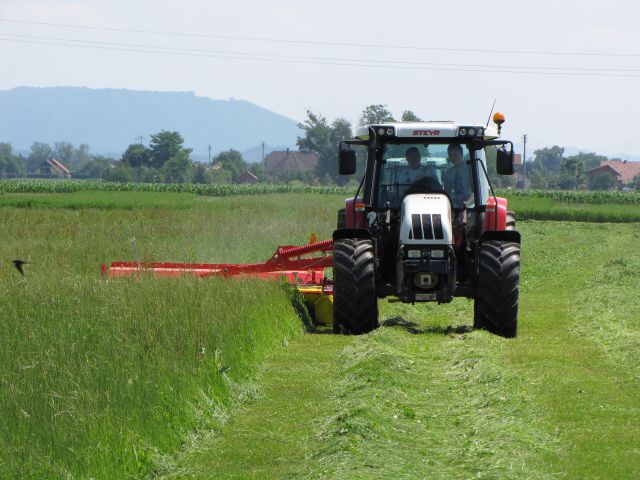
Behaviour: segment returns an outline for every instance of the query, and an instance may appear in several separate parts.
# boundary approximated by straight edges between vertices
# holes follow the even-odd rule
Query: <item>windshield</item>
[[[465,202],[469,208],[474,206],[473,187],[471,168],[469,164],[469,151],[465,145],[455,144],[390,144],[385,144],[380,174],[378,202],[378,209],[391,208],[398,209],[405,195],[413,193],[425,193],[446,192],[451,199],[453,208],[462,208]],[[486,203],[488,185],[481,168],[479,174],[482,203]],[[479,151],[476,156],[484,162],[484,151]]]

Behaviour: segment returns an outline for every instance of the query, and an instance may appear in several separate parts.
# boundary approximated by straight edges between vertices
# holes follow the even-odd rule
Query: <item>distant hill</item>
[[[194,150],[194,158],[206,159],[210,144],[214,153],[231,148],[241,151],[252,149],[264,142],[268,145],[294,146],[300,132],[295,121],[243,100],[217,100],[197,96],[192,92],[160,92],[113,89],[93,89],[78,87],[20,87],[0,92],[0,142],[10,142],[17,151],[27,151],[34,141],[49,143],[67,141],[77,145],[85,142],[93,153],[119,155],[141,135],[146,145],[150,135],[163,129],[179,131],[185,139],[185,144]]]

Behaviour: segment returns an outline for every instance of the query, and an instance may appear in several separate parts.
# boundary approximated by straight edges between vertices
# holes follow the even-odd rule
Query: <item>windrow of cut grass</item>
[[[214,205],[208,200],[212,197],[190,193],[135,191],[79,191],[71,193],[7,193],[0,195],[0,207],[83,209],[89,208],[104,209],[122,209],[157,208],[182,210]],[[589,203],[563,202],[550,198],[538,197],[534,194],[528,196],[516,195],[511,197],[511,191],[506,191],[510,210],[514,210],[519,220],[558,220],[623,223],[640,221],[640,210],[632,204],[611,203],[607,204]],[[321,202],[336,205],[336,209],[349,194],[345,192],[341,193],[322,192]],[[229,197],[237,196],[238,191]],[[286,194],[276,194],[282,196],[286,198]]]
[[[304,243],[312,230],[325,237],[332,226],[318,228],[317,218],[333,217],[338,200],[324,195],[290,195],[211,198],[190,209],[158,208],[110,209],[78,208],[0,208],[0,392],[0,408],[4,414],[0,427],[0,478],[138,478],[150,473],[170,470],[173,455],[202,430],[216,429],[235,405],[253,399],[252,381],[272,350],[303,331],[288,290],[279,284],[259,281],[210,279],[171,279],[109,280],[99,277],[100,263],[133,259],[129,240],[135,236],[143,260],[210,262],[250,262],[266,260],[278,244]],[[23,278],[10,261],[17,258],[28,260]]]
[[[549,197],[523,196],[510,196],[510,192],[506,192],[508,201],[508,209],[514,211],[518,220],[536,220],[567,221],[623,223],[640,222],[640,205],[617,203],[588,203],[566,202]]]
[[[572,190],[520,190],[511,189],[507,190],[497,190],[499,195],[511,198],[519,197],[530,198],[532,197],[550,199],[558,202],[565,203],[598,204],[621,204],[625,205],[640,204],[640,191],[631,192],[615,191],[594,191]]]

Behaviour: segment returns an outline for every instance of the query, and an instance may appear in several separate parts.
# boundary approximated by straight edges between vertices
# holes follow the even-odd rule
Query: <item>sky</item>
[[[189,91],[215,99],[233,98],[247,100],[301,122],[309,109],[331,120],[342,116],[355,124],[366,104],[385,104],[397,117],[407,108],[426,120],[452,120],[471,123],[485,123],[494,100],[507,119],[502,136],[520,143],[523,134],[528,134],[528,151],[555,144],[573,149],[634,158],[640,154],[640,4],[639,0],[489,1],[372,0],[364,1],[245,0],[225,1],[185,0],[170,2],[143,0],[77,1],[53,0],[0,0],[0,90],[21,86],[77,86],[167,91]]]

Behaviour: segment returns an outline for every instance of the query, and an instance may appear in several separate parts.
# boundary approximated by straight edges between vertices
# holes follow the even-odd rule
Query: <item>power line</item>
[[[184,37],[263,42],[304,45],[353,47],[364,48],[382,48],[408,50],[452,52],[531,55],[576,56],[636,58],[640,57],[640,53],[628,53],[630,54],[608,52],[604,53],[592,52],[568,51],[536,50],[494,49],[477,49],[404,45],[387,43],[363,43],[308,40],[242,36],[230,35],[149,30],[131,28],[45,22],[0,18],[0,22],[55,27],[130,33]]]
[[[79,48],[101,50],[137,53],[147,53],[188,57],[198,57],[237,60],[245,60],[278,63],[324,65],[385,69],[441,71],[520,74],[525,75],[532,75],[623,78],[639,78],[640,74],[622,73],[608,73],[617,71],[622,72],[626,71],[633,72],[638,70],[615,70],[586,72],[582,73],[570,68],[565,71],[553,71],[541,70],[555,67],[544,67],[500,66],[464,64],[432,64],[424,62],[397,62],[380,60],[326,59],[329,57],[294,57],[278,56],[270,54],[232,53],[208,53],[194,49],[184,49],[169,47],[136,46],[132,44],[121,44],[106,42],[100,42],[76,40],[46,40],[17,38],[13,35],[0,34],[0,42],[7,42]]]
[[[218,55],[236,55],[291,60],[320,61],[353,63],[401,65],[433,66],[444,67],[477,68],[496,69],[494,68],[511,69],[562,71],[581,71],[590,72],[619,73],[623,72],[640,73],[640,69],[628,69],[593,67],[560,67],[538,66],[499,65],[452,63],[423,62],[415,61],[366,59],[333,57],[301,56],[284,55],[256,52],[202,49],[196,48],[173,47],[143,44],[98,41],[79,39],[17,34],[6,34],[0,33],[0,37],[10,39],[16,37],[20,39],[37,40],[93,45],[123,47],[139,49],[150,49],[162,51],[189,52]]]

